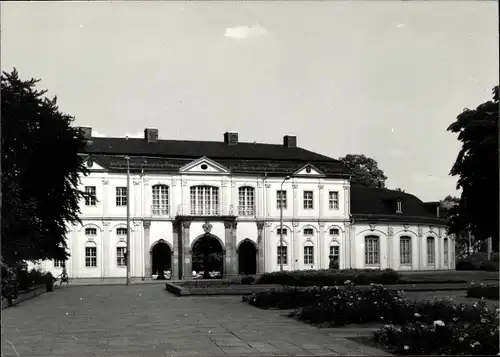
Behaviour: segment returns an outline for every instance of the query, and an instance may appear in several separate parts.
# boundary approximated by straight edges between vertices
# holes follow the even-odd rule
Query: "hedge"
[[[499,299],[500,295],[499,292],[499,287],[498,285],[494,285],[476,284],[473,283],[468,287],[467,292],[467,297],[476,298],[480,298]]]

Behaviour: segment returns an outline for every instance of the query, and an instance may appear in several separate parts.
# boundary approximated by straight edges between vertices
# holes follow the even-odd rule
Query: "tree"
[[[399,188],[395,188],[394,191],[400,192],[404,193],[406,191],[403,189]]]
[[[493,238],[493,244],[494,250],[498,250],[499,232],[499,193],[498,122],[499,118],[498,107],[498,85],[493,90],[493,101],[485,102],[473,110],[465,108],[457,117],[456,121],[449,126],[447,130],[458,135],[458,140],[462,142],[462,147],[450,172],[452,176],[458,177],[457,188],[462,190],[459,204],[450,209],[450,232],[458,234],[465,231],[470,231],[477,241],[486,241],[489,237]]]
[[[3,72],[1,76],[2,154],[2,255],[6,262],[10,264],[26,260],[50,259],[67,260],[66,244],[67,224],[79,222],[79,202],[84,193],[78,190],[79,175],[87,173],[81,154],[87,144],[82,133],[76,128],[70,126],[74,119],[58,110],[56,97],[50,99],[44,96],[47,90],[39,90],[35,88],[39,80],[33,79],[24,81],[19,78],[18,72],[14,69],[11,73]]]
[[[372,187],[377,187],[380,181],[385,181],[387,178],[382,170],[378,168],[378,162],[361,154],[349,154],[341,158],[338,160],[352,172],[351,184],[355,186]]]

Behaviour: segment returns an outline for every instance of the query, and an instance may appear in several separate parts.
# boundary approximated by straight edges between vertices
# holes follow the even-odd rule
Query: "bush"
[[[489,311],[484,303],[474,304],[474,314],[462,315],[461,308],[456,306],[457,316],[449,322],[438,318],[432,322],[416,319],[406,322],[400,329],[392,325],[387,325],[382,329],[375,332],[372,338],[375,342],[382,344],[398,355],[496,355],[499,351],[499,332],[498,327],[499,321],[498,308],[495,312]]]
[[[498,254],[492,253],[491,260],[488,260],[487,254],[483,253],[477,253],[479,254],[474,254],[467,257],[456,262],[456,270],[463,270],[461,271],[470,270],[498,271],[499,271]]]
[[[462,260],[459,260],[456,264],[456,268],[454,268],[458,271],[465,271],[476,270],[476,266],[470,261],[466,259]]]
[[[17,278],[19,283],[19,290],[27,290],[32,287],[38,285],[46,285],[48,277],[53,279],[52,274],[41,272],[43,271],[33,269],[29,271],[25,269],[20,269],[17,274]]]
[[[337,271],[336,270],[312,270],[276,272],[263,274],[258,280],[256,284],[271,284],[297,286],[329,286],[342,285],[347,281],[360,285],[369,285],[370,283],[391,285],[396,284],[400,281],[400,275],[392,269],[379,270],[367,269],[350,269]]]
[[[483,298],[498,299],[500,296],[499,292],[499,288],[498,286],[481,284],[475,284],[473,283],[468,287],[467,292],[467,297],[476,298]]]
[[[255,278],[252,276],[243,276],[245,277],[241,278],[241,284],[244,285],[250,285],[254,283],[255,282]]]
[[[479,267],[479,270],[488,271],[499,271],[499,267],[498,262],[490,261],[486,261],[488,262],[482,262]]]

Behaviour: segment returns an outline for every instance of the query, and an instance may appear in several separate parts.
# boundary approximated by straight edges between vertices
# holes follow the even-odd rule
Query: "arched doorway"
[[[246,275],[255,275],[257,272],[257,250],[255,245],[251,240],[246,239],[239,245],[238,254],[238,273]]]
[[[151,251],[151,256],[152,262],[151,267],[153,276],[157,275],[157,279],[160,280],[170,279],[172,275],[167,273],[171,271],[171,264],[172,252],[170,246],[163,240],[159,240],[153,247]]]
[[[199,237],[194,243],[192,249],[192,270],[199,274],[193,278],[213,279],[222,278],[223,276],[223,264],[224,260],[223,247],[217,238],[210,234],[206,234]]]

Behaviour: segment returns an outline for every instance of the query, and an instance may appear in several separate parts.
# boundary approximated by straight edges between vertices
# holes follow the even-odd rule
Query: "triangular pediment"
[[[223,165],[220,164],[215,161],[210,159],[206,157],[202,157],[187,164],[178,170],[182,173],[193,173],[222,174],[226,174],[231,171]]]
[[[326,175],[320,170],[318,169],[313,165],[311,164],[307,164],[302,166],[294,173],[294,176],[300,175],[303,176],[322,176]]]
[[[83,164],[84,164],[87,169],[91,171],[95,171],[106,170],[106,169],[102,163],[101,163],[93,157],[91,156],[87,156],[84,160]]]

